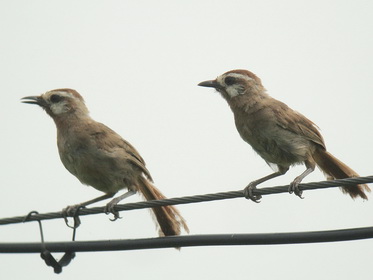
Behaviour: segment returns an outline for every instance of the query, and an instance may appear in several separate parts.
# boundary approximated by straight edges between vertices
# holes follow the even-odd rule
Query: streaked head
[[[67,114],[78,113],[84,114],[88,114],[88,110],[85,105],[83,97],[76,91],[72,89],[65,88],[63,89],[57,89],[49,91],[39,96],[29,96],[22,98],[22,102],[30,104],[36,104],[45,109],[48,114],[52,117],[59,117]]]
[[[240,95],[251,94],[249,93],[255,94],[258,90],[262,91],[263,87],[260,79],[256,75],[251,72],[247,70],[232,70],[225,73],[219,76],[214,80],[210,80],[202,82],[197,85],[207,87],[212,87],[222,94],[223,97],[228,100]]]

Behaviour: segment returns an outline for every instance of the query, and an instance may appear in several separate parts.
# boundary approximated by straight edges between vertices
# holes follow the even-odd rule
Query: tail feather
[[[319,168],[326,174],[328,180],[349,178],[354,177],[360,177],[357,173],[345,164],[339,160],[331,154],[326,151],[321,149],[318,149],[314,152],[313,157]],[[369,200],[365,192],[371,192],[370,188],[365,184],[357,184],[359,185],[341,187],[343,193],[348,194],[354,199],[359,196],[364,199]]]
[[[170,204],[169,206],[156,207],[152,208],[154,214],[158,225],[159,225],[159,236],[165,236],[180,235],[182,227],[189,234],[189,229],[184,219],[176,208]],[[151,200],[166,199],[166,197],[150,182],[145,178],[141,177],[138,187],[140,192],[146,200]]]

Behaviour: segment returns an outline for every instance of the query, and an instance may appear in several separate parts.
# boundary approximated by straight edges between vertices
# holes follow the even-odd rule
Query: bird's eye
[[[229,85],[227,86],[234,84],[236,82],[236,78],[229,76],[227,77],[226,77],[224,81],[226,85]]]
[[[52,103],[56,103],[60,102],[63,98],[63,97],[57,94],[54,94],[50,96],[50,100]]]

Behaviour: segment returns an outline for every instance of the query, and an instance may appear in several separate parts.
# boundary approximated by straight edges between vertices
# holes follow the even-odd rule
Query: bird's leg
[[[64,216],[71,217],[75,216],[78,209],[83,208],[88,205],[110,198],[114,196],[114,194],[106,194],[99,197],[86,201],[85,202],[69,206],[68,206],[62,210],[62,213]]]
[[[299,185],[304,178],[308,175],[314,171],[315,167],[315,162],[306,160],[305,163],[305,164],[307,168],[304,172],[293,180],[293,182],[291,182],[289,188],[289,192],[290,194],[294,192],[294,194],[298,196],[303,199],[301,190],[299,190]]]
[[[85,202],[69,206],[68,206],[62,210],[62,215],[64,219],[67,226],[71,228],[77,228],[80,224],[80,220],[78,215],[79,209],[83,208],[86,206],[105,199],[110,198],[115,195],[113,194],[106,194],[101,196],[94,199],[89,200]],[[67,217],[73,217],[74,219],[74,226],[69,225]]]
[[[129,190],[129,191],[111,200],[105,207],[104,212],[107,214],[111,213],[114,215],[114,219],[111,219],[111,221],[114,221],[120,218],[119,212],[113,208],[120,202],[120,201],[135,194],[137,192],[133,190]]]
[[[289,168],[279,168],[280,170],[278,171],[261,178],[251,182],[248,185],[244,190],[244,194],[245,198],[249,199],[257,203],[261,202],[259,200],[263,197],[260,195],[254,195],[252,191],[256,189],[256,186],[266,181],[276,177],[280,176],[284,174],[288,171]]]

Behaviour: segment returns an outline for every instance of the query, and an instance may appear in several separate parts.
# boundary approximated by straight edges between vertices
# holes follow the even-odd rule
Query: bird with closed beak
[[[74,215],[79,208],[114,196],[120,190],[127,188],[128,192],[113,199],[106,205],[105,212],[114,214],[115,218],[119,218],[119,213],[115,210],[115,206],[118,202],[132,194],[138,192],[147,200],[165,199],[166,197],[153,185],[153,181],[143,159],[135,148],[110,128],[92,119],[86,106],[83,98],[76,90],[65,88],[49,91],[39,96],[28,96],[21,99],[23,103],[36,104],[43,108],[53,119],[57,128],[57,145],[61,161],[67,170],[79,179],[81,183],[91,186],[105,194],[94,199],[75,205],[67,207],[64,211],[69,215]],[[186,222],[174,206],[152,207],[159,230],[159,236],[179,235],[182,228],[189,232]]]
[[[299,189],[299,183],[318,166],[325,174],[329,180],[356,177],[360,177],[357,173],[327,151],[324,141],[316,125],[306,117],[290,108],[284,103],[273,98],[268,95],[259,78],[252,72],[245,70],[231,70],[219,76],[214,80],[210,80],[199,83],[199,86],[215,88],[228,103],[234,115],[236,127],[243,140],[250,144],[255,151],[271,166],[277,167],[275,172],[251,182],[244,190],[245,197],[259,203],[261,196],[253,193],[257,185],[286,173],[292,165],[301,164],[306,165],[306,170],[293,180],[289,187],[289,191],[301,197],[302,193]],[[342,191],[348,194],[353,198],[360,197],[368,200],[366,193],[371,191],[365,183],[356,185],[342,187]]]

